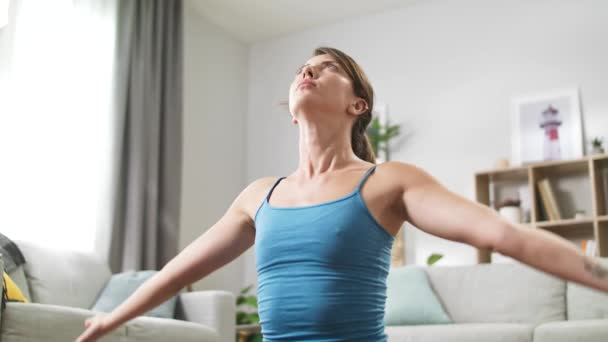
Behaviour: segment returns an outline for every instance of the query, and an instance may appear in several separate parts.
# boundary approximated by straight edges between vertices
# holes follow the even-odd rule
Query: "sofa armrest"
[[[236,334],[236,297],[232,292],[219,290],[209,290],[207,291],[201,291],[181,293],[178,298],[178,302],[176,314],[176,318],[187,321],[202,324],[212,328],[220,335],[220,341],[234,341]]]
[[[4,302],[4,293],[5,287],[4,278],[3,273],[4,275],[4,263],[2,254],[0,252],[0,274],[2,274],[2,278],[1,282],[0,291],[0,301]],[[0,325],[2,321],[2,312],[3,312],[5,308],[1,308],[0,306]]]

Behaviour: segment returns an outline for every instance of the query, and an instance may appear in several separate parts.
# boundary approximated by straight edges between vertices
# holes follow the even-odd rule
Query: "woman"
[[[236,258],[255,243],[259,309],[264,340],[311,341],[315,340],[386,341],[383,323],[387,276],[392,242],[403,223],[407,221],[426,232],[443,238],[497,251],[548,273],[608,292],[608,272],[592,258],[585,256],[566,240],[542,230],[523,229],[505,220],[492,209],[464,198],[448,190],[424,170],[410,164],[392,161],[377,165],[365,134],[373,106],[373,90],[361,68],[347,55],[336,49],[324,47],[315,50],[312,57],[297,72],[290,86],[289,109],[300,135],[298,168],[286,177],[264,177],[253,182],[240,193],[220,220],[186,248],[112,313],[87,320],[86,329],[77,342],[92,341],[138,315],[150,310],[175,294],[182,288],[202,278]]]

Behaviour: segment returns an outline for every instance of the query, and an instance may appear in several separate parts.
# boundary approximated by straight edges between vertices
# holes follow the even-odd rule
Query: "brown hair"
[[[336,61],[348,75],[352,82],[354,94],[366,101],[368,108],[365,113],[359,115],[353,125],[351,132],[351,143],[354,153],[361,159],[372,163],[376,162],[374,153],[366,132],[369,125],[372,119],[372,113],[374,96],[374,92],[370,82],[361,67],[348,55],[337,49],[329,47],[318,47],[313,51],[313,56],[327,54],[333,57]]]

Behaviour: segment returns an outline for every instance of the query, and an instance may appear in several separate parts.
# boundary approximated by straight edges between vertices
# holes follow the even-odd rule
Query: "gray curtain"
[[[115,91],[117,122],[117,176],[113,214],[113,222],[109,258],[109,263],[113,272],[160,269],[177,253],[178,245],[181,173],[182,121],[182,0],[129,0],[118,2],[118,16]]]

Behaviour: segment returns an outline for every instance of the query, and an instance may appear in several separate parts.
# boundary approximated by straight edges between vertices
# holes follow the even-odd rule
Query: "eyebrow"
[[[336,62],[332,60],[325,60],[318,64],[331,63],[339,67],[339,64]],[[307,63],[303,65],[296,69],[298,72],[305,66],[309,65],[311,64]]]

